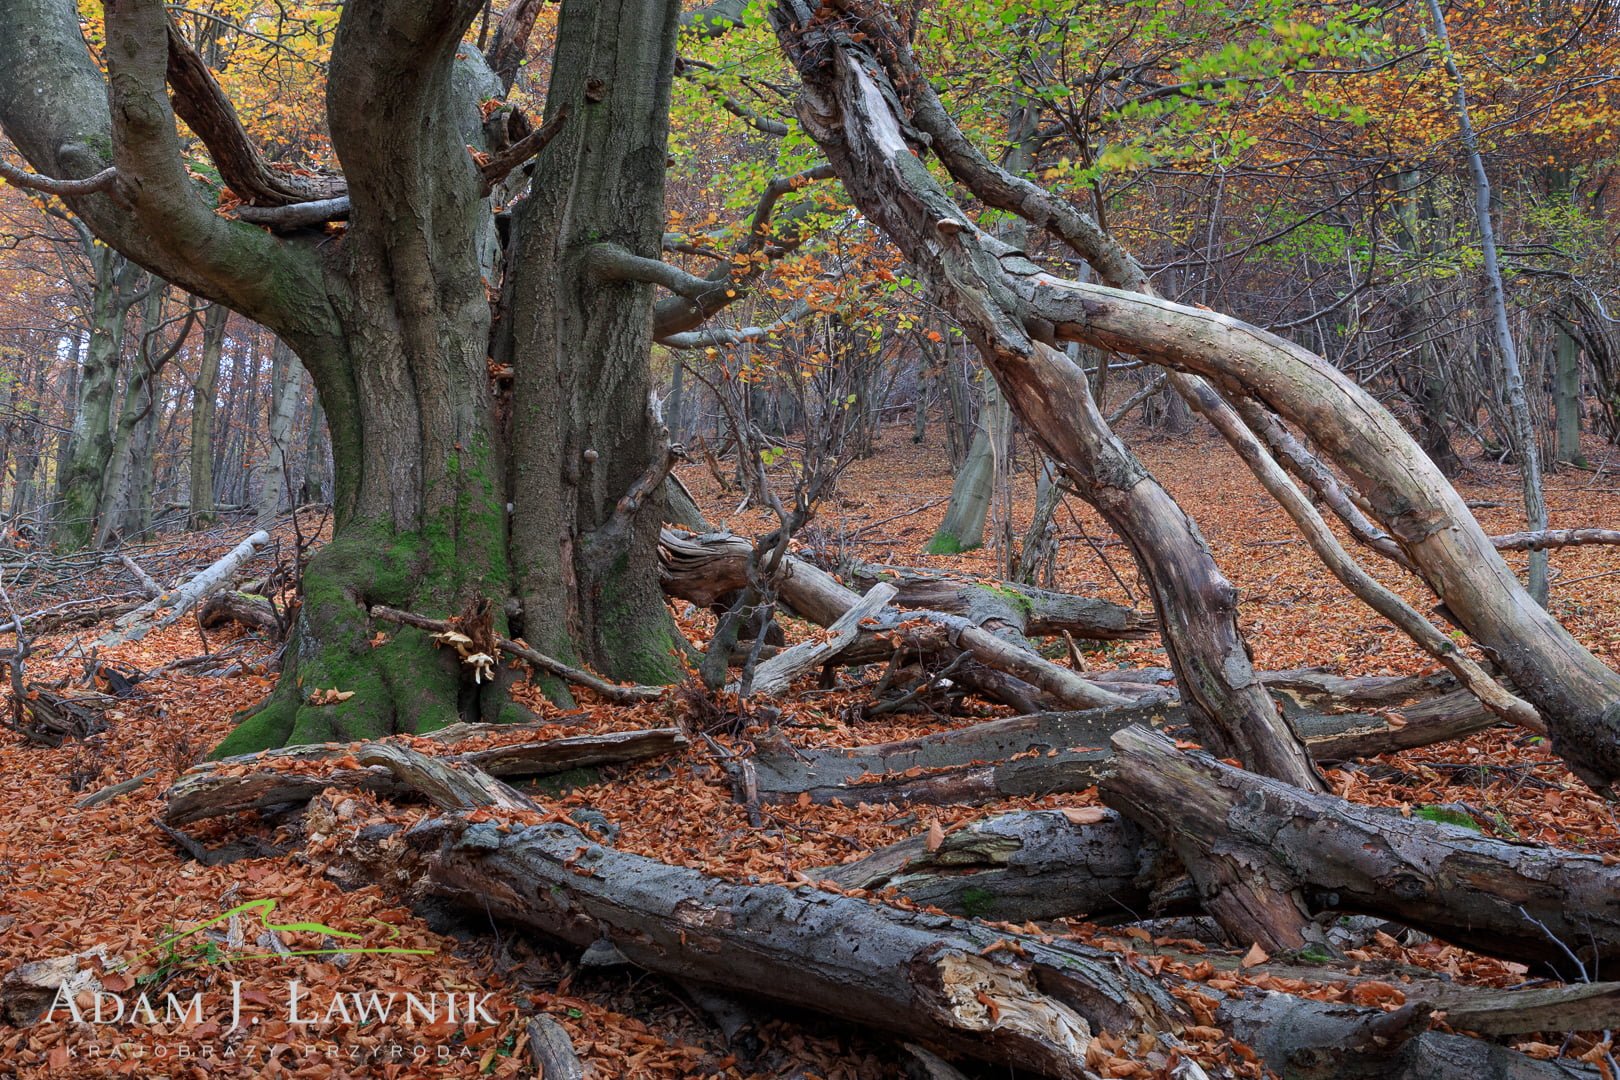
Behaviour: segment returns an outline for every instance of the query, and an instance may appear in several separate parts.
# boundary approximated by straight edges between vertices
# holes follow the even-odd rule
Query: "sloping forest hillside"
[[[362,0],[310,3],[0,0],[0,1043],[0,1076],[1059,1078],[1620,1078],[1620,592],[1620,308],[1615,263],[1617,7],[1582,4],[1019,3]]]

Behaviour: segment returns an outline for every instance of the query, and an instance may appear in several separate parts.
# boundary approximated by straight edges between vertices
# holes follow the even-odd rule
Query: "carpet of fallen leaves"
[[[107,711],[108,730],[87,741],[47,750],[0,731],[0,969],[97,947],[135,962],[102,981],[131,1000],[144,990],[162,1015],[164,995],[206,1002],[201,1022],[76,1024],[62,1020],[0,1031],[0,1076],[405,1077],[530,1075],[524,1021],[542,1011],[563,1024],[596,1077],[793,1076],[846,1080],[904,1075],[905,1053],[883,1038],[797,1014],[763,1022],[745,1046],[733,1048],[682,991],[633,969],[596,970],[484,922],[430,923],[376,886],[345,892],[326,878],[319,847],[304,849],[275,825],[237,819],[191,827],[204,845],[251,839],[293,850],[210,867],[187,858],[156,824],[163,788],[229,731],[233,714],[261,699],[272,684],[270,647],[235,630],[201,632],[188,621],[97,655],[143,673],[209,651],[238,652],[242,661],[226,676],[194,676],[181,667],[145,680]],[[752,826],[703,739],[679,756],[615,768],[543,802],[560,812],[590,806],[619,828],[618,847],[740,880],[787,883],[909,836],[1014,808],[1095,805],[1095,792],[968,807],[775,805]],[[1232,455],[1203,433],[1173,439],[1143,434],[1141,456],[1191,513],[1243,597],[1243,620],[1260,667],[1320,665],[1345,675],[1428,673],[1435,665],[1340,589]],[[1378,768],[1329,774],[1339,794],[1363,802],[1402,806],[1444,805],[1470,815],[1486,833],[1620,856],[1616,814],[1522,734],[1498,728],[1461,741],[1378,760]],[[854,464],[802,539],[822,556],[998,574],[993,548],[942,558],[920,554],[943,514],[950,478],[942,449],[890,428],[873,458]],[[1239,948],[1221,963],[1199,943],[1156,939],[1140,930],[1054,923],[1042,932],[1072,934],[1221,988],[1247,983],[1329,999],[1397,1007],[1413,971],[1499,987],[1526,982],[1526,969],[1433,941],[1410,948],[1384,933],[1351,956],[1366,972],[1338,983],[1271,974]],[[248,958],[202,933],[164,950],[157,943],[248,900],[275,899],[275,922],[313,922],[359,935],[362,945],[424,952]],[[803,691],[770,704],[792,739],[804,744],[852,745],[905,737],[972,720],[893,715],[862,722],[853,706],[868,699],[875,673],[848,672],[834,691]],[[1596,547],[1554,553],[1554,612],[1605,661],[1620,667],[1620,550]],[[1145,594],[1125,549],[1089,509],[1070,498],[1058,513],[1057,589],[1140,604]],[[377,1021],[328,1012],[332,996],[391,992],[482,994],[499,1023]],[[1620,526],[1620,482],[1607,467],[1551,476],[1548,495],[1553,527]],[[562,736],[690,722],[691,701],[679,694],[634,708],[590,703],[564,714],[532,693],[525,698]],[[77,627],[38,638],[28,679],[85,693],[86,648],[101,629]],[[1458,485],[1492,532],[1519,530],[1514,473],[1476,460]],[[699,465],[682,473],[713,522],[746,533],[767,524]],[[235,539],[224,530],[148,551],[147,568],[169,580],[204,565]],[[33,607],[128,589],[117,568],[85,564],[72,581],[35,590]],[[1164,666],[1164,652],[1151,639],[1090,649],[1089,666]],[[1095,1066],[1102,1075],[1151,1075],[1125,1044],[1103,1039]],[[1535,1055],[1595,1056],[1592,1038],[1519,1040]],[[1196,1028],[1207,1057],[1258,1072],[1215,1028]],[[76,805],[88,792],[151,771],[137,791],[89,810]],[[1025,468],[1011,512],[1011,532],[1021,536],[1031,510],[1033,482]],[[1427,608],[1413,580],[1385,562],[1372,567],[1386,583]],[[354,796],[371,816],[407,820],[425,811]],[[692,638],[702,640],[711,620],[683,606],[675,614]],[[282,935],[293,950],[331,946],[319,931]],[[717,744],[737,749],[756,731],[745,718]],[[289,983],[296,981],[307,1023],[288,1023]],[[1617,458],[1609,447],[1591,446],[1593,461]]]

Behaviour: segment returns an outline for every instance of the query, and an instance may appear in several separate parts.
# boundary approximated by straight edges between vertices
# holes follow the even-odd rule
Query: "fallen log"
[[[328,788],[352,788],[393,795],[410,792],[412,786],[387,768],[371,764],[356,754],[362,766],[337,768],[323,773],[295,772],[273,767],[277,763],[334,760],[352,753],[347,746],[313,745],[229,758],[196,766],[178,778],[166,793],[163,820],[174,827],[220,815],[300,806]],[[499,746],[446,756],[445,760],[461,765],[473,765],[495,776],[524,777],[548,775],[583,767],[632,761],[667,753],[687,745],[679,729],[665,728],[581,736]],[[261,765],[243,774],[235,771],[244,764]]]
[[[977,625],[1010,631],[1018,636],[1058,636],[1065,633],[1077,638],[1099,640],[1141,639],[1152,636],[1156,625],[1151,615],[1098,598],[1061,593],[1010,582],[987,583],[944,572],[906,567],[857,563],[845,568],[845,576],[858,588],[869,588],[878,581],[890,584],[897,589],[896,601],[899,607],[933,610],[964,616]]]
[[[1319,1075],[1320,1054],[1335,1046],[1338,1076],[1380,1075],[1429,1080],[1473,1080],[1482,1074],[1532,1078],[1594,1075],[1426,1029],[1431,1010],[1420,1002],[1391,1014],[1378,1009],[1320,1005],[1275,992],[1248,990],[1244,997],[1222,995],[1168,975],[1154,978],[1120,955],[1068,940],[1011,933],[950,917],[898,910],[810,887],[735,884],[605,846],[569,824],[475,821],[460,811],[418,823],[399,838],[356,829],[338,850],[364,876],[409,883],[416,894],[449,900],[582,948],[603,949],[653,972],[720,991],[746,987],[752,996],[886,1030],[953,1057],[970,1057],[1058,1078],[1091,1078],[1112,1057],[1095,1036],[1107,1031],[1116,1047],[1133,1045],[1148,1069],[1169,1069],[1181,1034],[1206,1013],[1263,1047],[1264,1064],[1285,1077]],[[1194,1064],[1176,1075],[1207,1076]],[[1275,1033],[1302,1028],[1295,1039]],[[1497,1071],[1477,1072],[1482,1061]]]
[[[1313,938],[1312,913],[1326,909],[1384,916],[1466,948],[1546,968],[1565,978],[1608,969],[1620,959],[1620,867],[1609,867],[1598,857],[1488,839],[1466,828],[1434,823],[1301,790],[1227,766],[1202,753],[1179,751],[1165,736],[1136,725],[1113,735],[1116,771],[1099,786],[1105,801],[1175,852],[1198,885],[1202,903],[1236,942],[1257,942],[1268,951],[1300,948]]]
[[[987,584],[945,574],[902,567],[856,565],[851,581],[862,590],[881,580],[897,588],[897,606],[967,617],[977,625],[1000,620],[1024,632],[1048,637],[1066,631],[1076,638],[1108,640],[1145,638],[1153,633],[1153,616],[1100,599],[1065,594],[1008,583]],[[696,535],[665,528],[660,535],[661,574],[666,593],[708,608],[748,584],[747,566],[753,543],[729,532]],[[845,590],[829,573],[791,554],[786,559],[786,579],[803,579],[782,589],[784,602],[799,615],[822,626],[829,625],[847,607],[836,590]]]
[[[214,591],[224,587],[241,566],[255,555],[258,549],[271,543],[269,534],[261,529],[251,534],[219,559],[176,589],[165,591],[118,619],[113,628],[96,642],[96,647],[105,647],[129,641],[138,641],[151,631],[171,625]],[[165,608],[169,609],[166,614],[158,615]]]
[[[779,694],[787,690],[797,677],[829,662],[855,641],[861,632],[862,620],[872,620],[895,595],[895,588],[885,584],[877,584],[829,626],[826,637],[801,643],[786,649],[763,663],[755,670],[751,685],[751,693],[767,696]],[[727,686],[727,690],[738,693],[742,687],[735,683]]]
[[[281,627],[274,608],[266,597],[234,590],[222,590],[209,597],[199,612],[198,621],[205,628],[213,628],[229,622],[235,622],[249,629],[279,635]]]
[[[764,803],[792,802],[805,793],[815,802],[854,803],[896,801],[971,803],[1006,797],[1082,790],[1096,784],[1111,760],[1107,739],[1123,725],[1163,721],[1165,711],[1149,705],[1126,708],[1044,713],[992,721],[912,739],[849,749],[796,748],[780,735],[756,737],[752,763],[757,794]]]
[[[1146,724],[1192,735],[1180,706],[1160,696],[1117,708],[1046,712],[994,720],[906,740],[848,748],[798,748],[779,732],[757,737],[751,761],[757,798],[766,803],[792,802],[805,793],[816,803],[903,802],[972,804],[1001,798],[1078,791],[1094,786],[1111,767],[1110,736],[1131,724]],[[1457,691],[1408,708],[1398,722],[1387,715],[1299,713],[1290,717],[1315,761],[1329,763],[1417,747],[1481,730],[1500,721],[1467,692]]]
[[[986,666],[1006,673],[1037,688],[1059,707],[1084,708],[1126,704],[1128,700],[1081,677],[1077,673],[1007,641],[961,616],[929,611],[901,611],[887,607],[867,633],[895,639],[915,651],[953,656],[965,651]],[[750,543],[729,533],[695,538],[666,528],[661,532],[660,557],[666,592],[708,606],[733,589],[718,589],[713,573],[690,574],[681,568],[692,565],[730,564],[738,551],[752,551]],[[798,614],[822,626],[830,626],[860,602],[860,596],[820,569],[790,556],[784,560],[784,571],[777,585],[781,601]],[[860,648],[860,639],[846,647]]]
[[[1091,1077],[1086,1055],[1096,1033],[1172,1032],[1186,1022],[1185,1011],[1163,987],[1116,955],[1078,943],[1008,933],[944,916],[906,912],[808,887],[736,884],[603,846],[571,826],[476,823],[457,812],[428,820],[410,830],[382,864],[390,874],[406,873],[421,893],[460,903],[583,948],[606,939],[630,961],[654,972],[715,987],[747,987],[752,996],[894,1032],[954,1056],[1019,1065],[1041,1075],[1068,1078]],[[363,865],[379,859],[357,838],[347,847]]]
[[[956,914],[1008,922],[1044,921],[1064,917],[1097,919],[1183,913],[1198,910],[1196,891],[1175,858],[1115,811],[1088,807],[1078,811],[1024,811],[992,817],[952,830],[931,849],[928,835],[912,837],[853,862],[816,871],[811,876],[844,888],[894,892],[900,896]]]

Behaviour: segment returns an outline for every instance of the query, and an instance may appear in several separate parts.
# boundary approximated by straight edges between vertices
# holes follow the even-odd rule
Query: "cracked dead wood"
[[[118,619],[113,628],[96,641],[97,648],[129,641],[138,641],[151,631],[172,625],[209,595],[225,586],[239,569],[262,548],[270,544],[270,535],[262,529],[251,534],[212,564],[175,589],[168,590]],[[164,608],[169,608],[166,614],[158,615]]]
[[[1069,669],[1003,639],[963,617],[939,612],[903,611],[887,608],[869,633],[891,636],[919,651],[953,656],[964,651],[986,666],[1009,674],[1039,690],[1060,707],[1083,708],[1129,704],[1128,699],[1088,680]],[[717,556],[729,560],[734,549],[751,550],[752,545],[736,536],[696,537],[664,529],[660,541],[661,570],[667,593],[710,605],[733,589],[716,589],[707,573],[688,573],[694,565],[712,565]],[[777,587],[780,599],[800,615],[825,627],[834,623],[860,601],[860,596],[820,569],[788,555]]]
[[[879,892],[891,889],[899,896],[957,914],[1008,922],[1062,918],[1135,918],[1199,910],[1195,889],[1175,859],[1115,811],[1087,807],[1080,811],[1025,811],[991,817],[948,832],[931,851],[929,838],[922,834],[881,849],[857,861],[812,872],[810,876],[842,886]]]
[[[804,793],[817,803],[883,802],[974,803],[1005,797],[1085,790],[1109,771],[1112,754],[1108,739],[1116,732],[1133,724],[1149,724],[1191,734],[1184,709],[1162,688],[1155,687],[1153,695],[1123,707],[1039,713],[1001,719],[896,742],[844,748],[799,748],[779,732],[755,738],[754,763],[758,796],[766,802],[791,802]],[[1335,762],[1420,746],[1458,737],[1499,722],[1467,692],[1455,691],[1402,708],[1400,723],[1385,715],[1350,712],[1334,714],[1289,705],[1285,710],[1316,760]]]
[[[410,784],[387,769],[375,766],[356,755],[361,767],[348,766],[318,774],[274,768],[277,763],[331,761],[351,754],[350,747],[316,745],[273,751],[201,764],[181,775],[165,794],[164,821],[176,826],[225,814],[299,806],[328,788],[353,788],[395,795],[411,790]],[[590,766],[638,760],[674,751],[686,745],[686,738],[675,728],[665,728],[570,737],[505,745],[445,756],[445,760],[463,765],[474,765],[493,775],[508,777],[542,776]],[[498,725],[494,730],[510,732],[514,725]],[[476,725],[470,735],[485,734]],[[244,765],[250,769],[243,774],[235,771]]]
[[[828,627],[825,638],[815,639],[792,646],[765,661],[754,671],[751,686],[751,693],[769,696],[785,692],[799,676],[830,662],[859,638],[863,621],[871,621],[895,595],[896,591],[892,585],[881,583],[872,586],[870,590]],[[727,691],[740,692],[742,685],[735,683],[726,687]]]
[[[570,825],[474,823],[454,812],[413,827],[391,851],[360,853],[372,873],[410,882],[416,892],[457,902],[582,948],[607,939],[631,962],[656,973],[722,988],[746,987],[755,997],[897,1033],[953,1057],[1017,1063],[1039,1075],[1077,1079],[1092,1076],[1085,1061],[1095,1033],[1171,1032],[1186,1022],[1182,1008],[1159,984],[1115,955],[1077,943],[1007,933],[945,916],[901,911],[805,886],[740,885],[606,847]],[[353,853],[370,841],[354,840],[347,849]]]
[[[1001,621],[1025,634],[1048,637],[1066,631],[1078,639],[1121,640],[1149,637],[1155,624],[1151,616],[1105,600],[1061,593],[1010,583],[987,583],[944,572],[903,567],[856,565],[850,580],[863,589],[880,580],[897,588],[896,605],[902,608],[923,609],[968,617],[976,624]],[[747,560],[753,544],[741,537],[725,533],[698,535],[665,529],[660,538],[662,576],[666,593],[704,607],[714,607],[725,596],[747,586]],[[790,554],[787,575],[807,577],[790,591],[805,607],[784,596],[796,614],[824,626],[841,615],[843,598],[834,588],[844,588],[830,574]]]
[[[1605,970],[1620,959],[1620,867],[1606,866],[1600,857],[1488,839],[1466,828],[1434,823],[1301,790],[1227,766],[1202,753],[1179,751],[1166,737],[1136,725],[1112,736],[1117,771],[1100,785],[1104,800],[1175,851],[1198,884],[1203,904],[1235,941],[1257,942],[1269,951],[1299,948],[1314,936],[1312,914],[1323,909],[1381,915],[1467,948],[1580,977],[1576,959],[1590,970]]]

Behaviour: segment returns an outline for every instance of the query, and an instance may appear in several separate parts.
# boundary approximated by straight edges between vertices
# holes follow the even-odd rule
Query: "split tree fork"
[[[501,107],[484,118],[479,106],[509,89],[537,4],[514,3],[493,38],[492,63],[462,39],[484,4],[475,0],[358,0],[343,7],[328,68],[328,125],[343,175],[306,179],[270,168],[211,74],[168,20],[161,0],[108,0],[103,75],[87,51],[73,0],[0,0],[0,124],[34,172],[7,166],[8,179],[58,194],[100,240],[162,278],[269,327],[296,352],[313,377],[330,425],[334,458],[334,540],[314,558],[282,678],[270,701],[230,736],[222,751],[423,730],[455,720],[511,718],[516,712],[500,684],[474,683],[418,629],[391,627],[373,646],[372,604],[445,616],[479,597],[493,598],[500,631],[618,678],[647,682],[673,677],[673,628],[660,597],[655,553],[668,451],[648,407],[652,334],[686,331],[747,290],[728,270],[697,278],[660,262],[669,93],[681,7],[677,1],[565,0],[542,124]],[[176,113],[204,142],[225,183],[244,200],[235,218],[216,213],[217,194],[187,173]],[[509,428],[497,419],[488,358],[511,361],[516,376]],[[497,184],[528,188],[503,245],[488,192]],[[341,704],[312,707],[308,694],[327,687],[356,692]],[[773,184],[751,224],[764,226],[784,191]],[[735,0],[708,9],[711,27],[735,16]],[[655,282],[676,294],[654,311]],[[499,319],[488,297],[499,285]]]
[[[1528,594],[1450,484],[1392,416],[1354,382],[1308,350],[1229,316],[1169,302],[1151,295],[1138,267],[1087,217],[1030,182],[997,169],[972,147],[936,100],[901,29],[882,5],[850,0],[819,5],[780,0],[771,9],[772,26],[803,81],[797,112],[859,208],[926,274],[940,300],[974,341],[1008,399],[1047,450],[1129,543],[1150,583],[1183,694],[1235,701],[1255,682],[1235,619],[1235,601],[1192,524],[1103,424],[1081,370],[1056,345],[1076,341],[1149,359],[1177,373],[1176,388],[1221,422],[1216,425],[1279,492],[1290,482],[1232,405],[1242,404],[1261,422],[1280,418],[1295,425],[1339,472],[1360,510],[1377,521],[1397,550],[1545,722],[1554,749],[1583,780],[1606,792],[1620,779],[1620,676],[1597,660]],[[917,157],[929,151],[978,198],[1031,220],[1088,259],[1113,287],[1059,278],[977,227]],[[1521,703],[1418,626],[1402,626],[1464,676],[1493,709],[1527,720]],[[1291,757],[1299,742],[1281,725],[1267,728],[1264,707],[1255,703],[1242,733],[1278,761]],[[1243,755],[1246,766],[1284,778],[1290,774]],[[1356,575],[1341,560],[1328,561],[1347,581]],[[1301,520],[1317,541],[1325,530]]]

